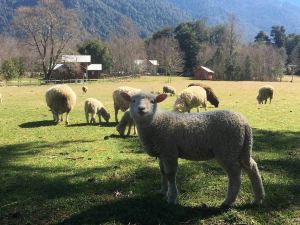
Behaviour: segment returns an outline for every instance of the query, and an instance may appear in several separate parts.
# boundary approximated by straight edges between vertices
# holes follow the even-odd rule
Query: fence
[[[36,79],[16,80],[3,82],[0,82],[0,86],[33,86],[49,84],[59,84],[70,83],[81,84],[87,82],[101,82],[112,81],[126,80],[138,78],[141,76],[139,75],[131,75],[127,76],[108,76],[104,78],[100,79],[74,79],[54,80],[50,80]]]

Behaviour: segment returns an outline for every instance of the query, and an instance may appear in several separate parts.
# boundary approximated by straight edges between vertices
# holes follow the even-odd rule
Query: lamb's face
[[[132,117],[135,122],[140,124],[143,123],[143,124],[151,122],[154,115],[157,109],[157,103],[161,102],[167,98],[167,94],[161,94],[157,96],[154,95],[150,93],[141,92],[137,94],[130,97],[128,94],[123,92],[122,95],[124,99],[130,102],[130,113]]]
[[[157,104],[155,96],[151,94],[147,95],[143,94],[138,94],[140,95],[135,95],[131,97],[130,104],[130,111],[132,116],[135,121],[148,121],[152,119],[153,115],[156,111],[157,107]]]

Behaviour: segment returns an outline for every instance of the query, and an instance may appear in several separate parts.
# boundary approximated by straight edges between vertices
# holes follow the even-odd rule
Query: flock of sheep
[[[165,100],[169,93],[171,96],[176,94],[176,89],[168,85],[164,85],[162,94],[154,94],[130,87],[119,87],[113,93],[115,120],[118,124],[116,128],[120,135],[124,137],[126,128],[130,126],[126,135],[130,135],[131,127],[137,128],[139,138],[144,146],[146,152],[151,156],[159,158],[159,162],[161,174],[161,194],[167,197],[169,203],[175,203],[178,192],[176,182],[176,177],[178,165],[178,158],[198,161],[216,159],[228,174],[228,192],[222,206],[230,206],[235,200],[240,188],[242,169],[246,172],[251,182],[254,198],[253,204],[261,204],[264,197],[264,190],[261,177],[256,163],[251,156],[253,141],[252,130],[246,119],[241,115],[232,111],[221,110],[198,113],[188,113],[195,107],[198,112],[201,105],[206,111],[207,101],[216,107],[219,105],[219,101],[212,88],[204,84],[194,83],[178,94],[173,106],[173,111],[163,111],[158,108],[157,104]],[[69,123],[68,117],[76,102],[76,94],[68,85],[57,85],[46,91],[46,101],[56,123],[63,119],[61,114],[66,113],[66,123]],[[100,124],[102,116],[107,123],[111,117],[108,111],[99,100],[92,98],[85,99],[84,109],[87,123],[96,123],[95,118],[97,113]],[[272,100],[274,88],[269,85],[260,88],[257,98],[258,103],[266,103],[268,98]],[[118,110],[125,112],[120,122],[118,120]],[[88,88],[83,86],[82,91],[86,93]],[[89,114],[92,115],[89,121]]]

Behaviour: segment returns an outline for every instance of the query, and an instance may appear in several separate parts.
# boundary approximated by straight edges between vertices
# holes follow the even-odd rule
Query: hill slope
[[[259,30],[263,30],[268,33],[272,25],[283,25],[286,29],[288,33],[300,33],[300,3],[296,0],[193,0],[96,0],[63,0],[66,6],[75,10],[78,14],[83,24],[90,33],[106,38],[110,32],[118,29],[120,18],[124,16],[129,17],[136,25],[140,32],[141,36],[145,37],[158,30],[164,27],[173,26],[181,22],[189,20],[202,18],[207,19],[208,24],[224,23],[230,13],[236,16],[246,40],[252,40]],[[28,6],[35,5],[38,0],[2,0],[0,3],[0,33],[12,33],[13,29],[11,25],[11,21],[16,8],[23,5]]]

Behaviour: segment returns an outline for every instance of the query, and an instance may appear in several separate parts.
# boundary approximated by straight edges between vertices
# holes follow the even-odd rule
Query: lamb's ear
[[[122,92],[120,93],[122,97],[126,100],[130,102],[131,96],[130,98],[130,94],[129,96],[126,92]]]
[[[158,94],[160,95],[156,96],[156,102],[159,103],[163,101],[167,98],[168,95],[164,93],[162,94]]]

